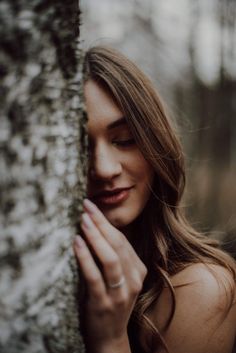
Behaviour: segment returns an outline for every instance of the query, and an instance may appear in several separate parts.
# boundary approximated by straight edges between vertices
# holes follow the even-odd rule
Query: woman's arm
[[[232,351],[235,337],[236,325],[235,283],[230,274],[225,268],[217,265],[210,265],[196,264],[190,266],[171,278],[175,288],[176,296],[176,312],[169,328],[164,335],[170,353],[231,353]],[[170,295],[167,289],[164,289],[159,300],[154,309],[150,314],[150,317],[160,329],[164,326],[165,321],[167,317],[171,301]],[[232,292],[234,292],[234,303],[231,305]]]

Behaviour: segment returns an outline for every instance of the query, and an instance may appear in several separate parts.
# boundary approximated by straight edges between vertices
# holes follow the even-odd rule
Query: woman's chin
[[[108,221],[115,227],[119,229],[121,229],[126,227],[132,222],[134,217],[128,217],[130,216],[121,212],[111,211],[106,211],[108,210],[104,211],[103,212]]]
[[[129,222],[128,222],[123,219],[116,217],[106,217],[111,224],[115,227],[119,229],[121,229],[128,226],[131,223]]]

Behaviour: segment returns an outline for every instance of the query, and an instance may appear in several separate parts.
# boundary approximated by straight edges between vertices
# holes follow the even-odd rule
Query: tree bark
[[[83,341],[79,332],[78,297],[78,274],[71,244],[76,231],[82,200],[85,190],[86,156],[84,152],[86,148],[85,119],[82,109],[81,78],[81,55],[78,47],[79,31],[79,0],[2,0],[0,4],[0,74],[1,78],[0,93],[0,180],[1,184],[0,195],[0,240],[0,353],[84,352]]]

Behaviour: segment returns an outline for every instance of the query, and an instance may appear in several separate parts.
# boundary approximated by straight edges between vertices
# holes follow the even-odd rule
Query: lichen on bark
[[[0,353],[84,352],[84,347],[79,331],[79,320],[77,300],[78,294],[78,278],[76,265],[71,245],[75,233],[83,196],[85,192],[86,158],[86,147],[85,118],[82,107],[82,82],[81,57],[79,47],[79,0],[50,0],[2,0],[0,4],[0,75],[1,79],[0,90],[0,184],[0,238],[1,242],[0,253]]]

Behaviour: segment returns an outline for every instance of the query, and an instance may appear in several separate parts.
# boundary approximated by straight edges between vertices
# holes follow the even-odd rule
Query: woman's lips
[[[126,200],[129,196],[130,190],[131,188],[127,189],[124,189],[117,192],[112,193],[104,195],[100,195],[94,198],[95,203],[97,203],[107,205],[112,205],[117,204]]]

